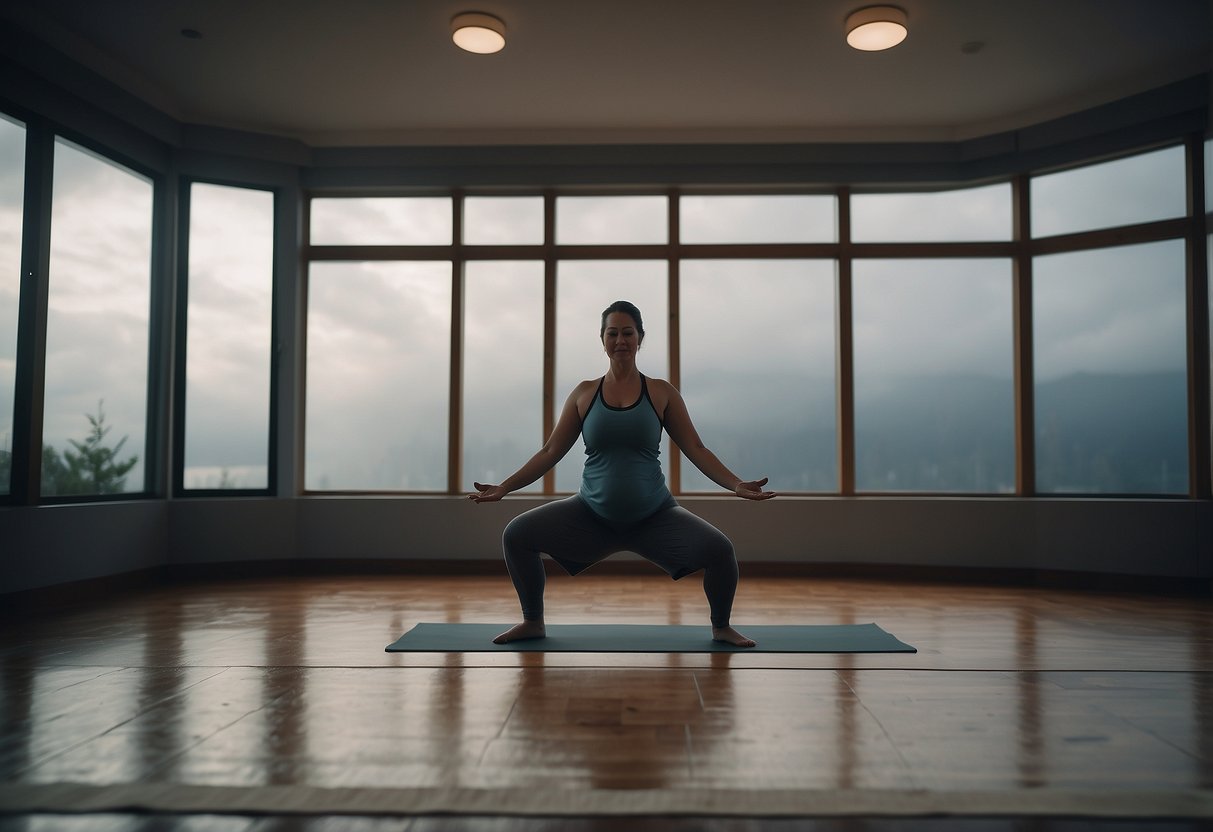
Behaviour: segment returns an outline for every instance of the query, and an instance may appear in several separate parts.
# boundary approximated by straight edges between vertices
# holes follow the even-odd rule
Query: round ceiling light
[[[855,49],[863,51],[879,51],[891,48],[902,42],[908,34],[906,13],[900,8],[893,6],[870,6],[853,11],[846,20],[846,36],[848,44]]]
[[[502,50],[505,46],[505,23],[493,15],[475,12],[457,14],[451,21],[452,39],[456,45],[467,51],[479,54],[491,54]]]

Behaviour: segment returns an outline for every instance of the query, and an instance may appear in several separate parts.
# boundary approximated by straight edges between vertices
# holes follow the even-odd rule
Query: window
[[[861,260],[854,262],[853,279],[856,489],[862,491],[1013,492],[1015,484],[1011,265],[1009,260]]]
[[[0,115],[0,380],[0,495],[8,495],[11,489],[11,471],[19,298],[20,294],[25,160],[25,126]]]
[[[443,491],[447,490],[450,364],[451,263],[446,261],[398,262],[312,262],[308,279],[305,485],[308,490],[366,490]]]
[[[820,260],[691,260],[683,263],[680,276],[682,393],[702,441],[743,479],[770,478],[769,488],[779,491],[831,491],[837,488],[835,389],[835,262]],[[682,491],[720,491],[718,487],[687,461],[680,467]]]
[[[687,244],[740,243],[817,243],[837,241],[837,199],[832,195],[715,195],[711,196],[683,196],[680,201],[680,241]]]
[[[544,201],[542,197],[467,197],[464,201],[463,242],[472,245],[539,245],[544,243]]]
[[[637,306],[643,318],[646,335],[637,358],[639,369],[648,377],[668,378],[668,289],[667,266],[664,261],[618,261],[571,261],[558,263],[556,330],[556,385],[554,404],[557,418],[569,394],[579,381],[603,376],[609,363],[600,338],[601,312],[616,300],[628,300]],[[556,491],[573,492],[578,490],[584,462],[584,443],[580,440],[556,467]],[[668,476],[668,439],[663,435],[662,465]]]
[[[1185,163],[1184,148],[1179,146],[1066,171],[1034,177],[1031,186],[1031,226],[1033,235],[1039,237],[1071,233],[1179,217],[1186,213]]]
[[[315,198],[311,200],[310,241],[312,245],[450,245],[453,241],[451,197],[370,197],[366,198]]]
[[[273,284],[273,194],[268,191],[195,183],[190,186],[185,428],[183,486],[188,489],[268,489],[270,367]]]
[[[1011,188],[1008,182],[980,187],[935,192],[856,194],[851,197],[853,239],[858,242],[965,242],[1010,240],[1012,235],[1012,207]]]
[[[43,496],[90,495],[144,491],[147,403],[153,187],[148,179],[60,139],[55,143],[49,277],[42,473]]]
[[[855,194],[709,194],[318,198],[312,201],[312,245],[359,247],[315,252],[308,283],[305,483],[308,490],[464,491],[475,481],[501,481],[541,445],[544,417],[556,416],[579,380],[600,378],[607,364],[598,332],[601,310],[617,299],[634,301],[645,315],[647,335],[638,363],[647,376],[676,375],[703,441],[742,476],[766,477],[782,492],[834,493],[852,480],[858,493],[1014,494],[1016,470],[1013,286],[1015,192],[1004,182],[949,190]],[[1187,493],[1184,253],[1175,223],[1133,231],[1148,243],[1109,248],[1103,229],[1184,215],[1184,149],[1166,148],[1032,179],[1032,236],[1081,235],[1040,247],[1065,253],[1036,256],[1032,281],[1035,460],[1034,488],[1041,493],[1173,495]],[[840,471],[837,389],[853,391],[854,469]],[[584,457],[581,442],[555,468],[554,491],[577,491]],[[850,257],[851,318],[837,321],[839,257]],[[688,462],[679,466],[681,492],[712,492],[718,488]],[[451,352],[451,290],[462,285],[462,343]],[[850,336],[853,377],[837,377],[836,343]],[[849,199],[851,239],[840,239],[839,198]],[[460,436],[451,436],[449,404],[461,396]],[[462,390],[449,388],[451,355],[462,363]],[[543,413],[545,372],[554,378],[551,415]],[[454,440],[462,450],[462,469],[447,481]],[[677,367],[671,366],[669,321],[678,321]],[[545,328],[555,331],[554,352],[544,355]],[[761,403],[739,417],[738,401]],[[671,261],[679,280],[671,299]]]
[[[461,489],[471,491],[473,482],[499,483],[531,457],[546,439],[542,435],[544,320],[544,263],[531,261],[475,261],[465,265],[464,298],[464,333],[463,468]],[[542,490],[542,479],[524,490]]]
[[[563,196],[556,199],[556,243],[563,245],[594,244],[665,244],[668,240],[668,199],[664,196],[621,196],[599,197]]]
[[[1180,239],[1156,243],[1038,257],[1034,265],[1034,314],[1037,488],[1045,493],[1181,494],[1188,490],[1186,346],[1184,243]]]

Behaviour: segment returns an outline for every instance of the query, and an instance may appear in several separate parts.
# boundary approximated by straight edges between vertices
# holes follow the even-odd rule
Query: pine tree
[[[120,493],[124,490],[126,476],[137,463],[138,455],[118,462],[118,456],[128,437],[123,437],[113,448],[105,446],[106,437],[112,428],[106,425],[102,399],[96,415],[85,414],[90,424],[90,431],[85,441],[69,440],[75,451],[65,450],[61,457],[52,446],[43,446],[42,491],[45,495],[104,494]]]

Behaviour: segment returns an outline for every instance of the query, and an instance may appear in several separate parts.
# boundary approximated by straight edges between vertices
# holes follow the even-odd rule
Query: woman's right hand
[[[473,484],[477,493],[468,494],[468,498],[477,503],[498,501],[508,494],[509,492],[500,485],[488,485],[475,482]]]

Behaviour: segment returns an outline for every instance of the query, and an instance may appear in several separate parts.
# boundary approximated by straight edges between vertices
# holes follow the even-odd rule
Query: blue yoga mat
[[[493,637],[509,628],[508,624],[452,623],[420,623],[385,648],[387,652],[608,652],[658,653],[725,652],[827,653],[918,652],[914,647],[900,641],[874,623],[845,625],[766,625],[744,626],[738,629],[759,643],[755,648],[742,648],[711,640],[708,626],[623,624],[547,624],[547,638],[516,641],[501,645],[492,643]]]

